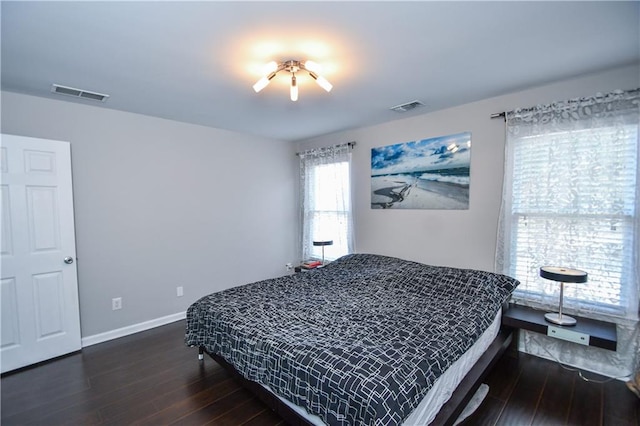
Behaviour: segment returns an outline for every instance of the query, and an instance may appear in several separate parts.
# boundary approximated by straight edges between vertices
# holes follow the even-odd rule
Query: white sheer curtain
[[[321,241],[332,240],[334,245],[324,247],[326,260],[334,260],[343,255],[353,252],[353,231],[350,183],[351,155],[351,144],[342,144],[329,147],[309,150],[298,154],[300,158],[301,220],[302,225],[301,240],[302,259],[320,259],[322,255],[322,247],[312,245],[313,241]]]
[[[613,376],[628,374],[633,369],[638,350],[638,329],[637,325],[639,296],[638,273],[639,221],[638,133],[640,89],[560,102],[506,113],[507,137],[505,155],[505,173],[496,258],[496,270],[519,279],[521,284],[514,294],[514,300],[518,303],[550,310],[558,310],[559,283],[539,278],[539,267],[546,265],[569,267],[588,271],[589,279],[586,284],[565,285],[564,305],[567,312],[618,323],[618,351],[613,353],[591,348],[577,349],[575,345],[528,333],[524,340],[525,350],[544,357],[561,358],[568,363]]]

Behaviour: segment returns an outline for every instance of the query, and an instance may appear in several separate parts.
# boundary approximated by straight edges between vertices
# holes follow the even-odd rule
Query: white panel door
[[[79,350],[81,345],[73,206],[70,149],[70,143],[2,134],[0,138],[1,199],[0,214],[1,264],[0,301],[1,324],[0,369],[4,372]]]

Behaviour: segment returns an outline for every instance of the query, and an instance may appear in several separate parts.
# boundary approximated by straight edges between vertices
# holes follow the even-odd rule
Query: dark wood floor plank
[[[159,411],[169,408],[174,404],[181,403],[191,398],[195,395],[207,391],[214,395],[222,395],[226,392],[230,392],[240,387],[240,385],[234,381],[227,371],[223,369],[219,369],[209,374],[205,374],[201,375],[199,380],[188,383],[184,385],[167,389],[167,392],[154,395],[151,400]]]
[[[35,404],[28,405],[32,400],[25,400],[22,405],[23,411],[9,420],[15,420],[28,422],[45,415],[49,418],[55,415],[63,416],[67,413],[73,413],[81,409],[91,411],[122,401],[126,403],[133,397],[141,393],[148,394],[157,388],[177,386],[184,382],[185,378],[189,376],[185,367],[187,363],[176,365],[169,369],[164,369],[143,379],[137,379],[134,383],[127,380],[120,381],[114,380],[108,383],[102,383],[97,387],[93,385],[87,392],[71,394],[64,398],[59,399],[35,401]],[[192,365],[198,362],[193,360],[187,362]]]
[[[195,411],[200,410],[215,402],[243,389],[237,382],[230,377],[227,378],[200,390],[198,386],[194,386],[185,393],[183,391],[181,396],[176,396],[177,392],[173,392],[162,399],[168,402],[172,400],[176,402],[164,406],[157,400],[153,400],[154,404],[157,408],[157,412],[153,415],[145,418],[135,424],[151,426],[161,424],[169,424],[179,420],[184,417],[189,415]]]
[[[117,423],[126,419],[128,423],[156,414],[158,410],[158,405],[154,400],[184,388],[204,381],[213,387],[219,382],[221,375],[225,373],[223,369],[217,368],[214,363],[205,371],[198,371],[198,361],[191,359],[170,369],[163,375],[155,376],[151,375],[146,379],[122,388],[117,394],[113,392],[96,399],[95,403],[99,408],[101,416],[105,421]],[[138,403],[144,404],[145,412],[138,408]]]
[[[505,407],[497,423],[495,424],[508,426],[517,425],[530,425],[535,415],[539,400],[546,382],[547,372],[545,360],[533,357],[527,357],[527,361],[528,365],[526,369],[522,369],[518,378],[508,399],[508,403]]]
[[[112,399],[103,403],[99,409],[101,416],[105,423],[113,424],[132,423],[157,415],[158,411],[175,402],[190,398],[192,392],[179,398],[177,394],[186,388],[197,387],[201,390],[209,389],[213,392],[223,381],[224,377],[227,373],[221,368],[210,368],[200,371],[199,375],[186,374],[169,381],[156,383],[127,398]],[[181,366],[181,370],[197,369],[196,361],[192,360],[187,365]],[[166,404],[157,403],[162,399],[166,400]],[[157,422],[153,424],[161,424]]]
[[[532,424],[536,426],[561,425],[566,425],[568,419],[573,392],[576,373],[562,368],[560,365],[553,363],[548,363],[547,380],[540,399]]]
[[[603,386],[598,383],[591,383],[579,379],[575,381],[574,392],[572,398],[570,411],[568,421],[570,425],[593,426],[598,426],[603,424]]]
[[[54,413],[58,411],[73,413],[78,410],[77,405],[82,404],[85,410],[96,410],[107,404],[128,399],[139,393],[147,393],[157,388],[166,388],[173,389],[187,381],[194,375],[188,371],[193,370],[197,378],[198,370],[197,351],[180,344],[181,340],[175,340],[173,352],[181,352],[180,356],[174,359],[182,359],[181,363],[169,362],[160,368],[153,374],[148,374],[143,379],[139,377],[137,365],[133,365],[130,370],[120,367],[103,372],[93,378],[88,399],[85,394],[79,395],[72,393],[61,399],[43,398],[42,393],[34,393],[32,398],[22,400],[18,405],[25,415],[8,419],[13,421],[28,422],[45,414],[50,417]],[[151,352],[146,354],[143,347],[138,346],[138,357],[143,360],[145,356],[150,360],[154,358],[149,356]],[[211,361],[206,367],[217,371],[225,371]],[[113,347],[117,352],[111,352],[113,357],[118,358],[122,352],[119,347]],[[126,337],[119,345],[131,346]],[[49,364],[40,368],[48,369],[55,368],[55,364]],[[6,392],[3,392],[3,406],[6,406],[5,401]],[[3,410],[3,418],[13,413],[8,413]],[[106,380],[99,380],[110,375],[111,379]],[[185,366],[196,367],[189,369]],[[164,359],[163,355],[157,357]]]
[[[611,380],[603,384],[603,393],[604,403],[603,412],[605,419],[616,419],[622,424],[623,421],[636,425],[640,420],[637,413],[640,413],[640,399],[624,386],[620,386],[621,382],[618,380]]]
[[[264,406],[256,397],[241,406],[235,407],[230,411],[206,424],[208,426],[237,426],[250,420],[264,411],[269,409]]]
[[[35,421],[13,423],[9,422],[7,423],[3,422],[3,425],[7,424],[28,425],[45,425],[49,426],[62,425],[82,425],[86,426],[95,425],[99,425],[103,422],[97,411],[89,409],[82,405],[77,405],[72,408],[74,409],[69,409],[48,414],[46,413],[41,413]]]
[[[241,426],[276,426],[282,423],[282,419],[275,413],[271,410],[265,409],[261,413],[247,421],[241,424]]]
[[[152,363],[160,363],[163,357],[183,357],[192,356],[190,351],[184,345],[184,320],[150,330],[88,347],[83,349],[84,358],[83,365],[89,377],[103,374],[108,371],[124,367],[131,368],[133,372],[135,367]],[[115,349],[119,354],[118,358],[113,356]],[[182,351],[174,351],[178,347],[186,350]]]
[[[69,372],[69,380],[61,378],[54,379],[44,376],[39,378],[25,377],[26,389],[20,389],[21,383],[11,384],[5,384],[3,379],[2,387],[5,389],[19,389],[15,392],[7,393],[3,392],[2,399],[2,415],[8,417],[13,416],[25,411],[28,411],[48,403],[55,405],[61,404],[65,398],[72,398],[79,394],[84,393],[90,390],[90,385],[87,379],[83,377],[81,373],[77,374]],[[39,384],[34,387],[33,384]]]
[[[637,423],[634,421],[614,417],[604,416],[603,426],[637,426]]]
[[[208,423],[212,420],[219,418],[228,412],[238,408],[247,403],[254,397],[248,390],[241,388],[234,392],[227,395],[193,411],[189,414],[169,424],[174,425],[188,426],[196,424],[203,425]]]
[[[512,392],[516,382],[520,374],[522,367],[522,358],[510,356],[508,351],[499,362],[499,368],[494,368],[493,372],[488,376],[486,382],[489,387],[489,395],[502,401],[506,401]]]

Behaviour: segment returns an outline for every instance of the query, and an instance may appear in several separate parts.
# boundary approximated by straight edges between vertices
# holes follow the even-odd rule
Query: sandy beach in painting
[[[468,209],[469,201],[469,184],[464,184],[464,180],[456,179],[450,179],[443,181],[432,179],[424,179],[409,174],[399,175],[376,176],[371,178],[372,191],[371,208],[431,209]]]

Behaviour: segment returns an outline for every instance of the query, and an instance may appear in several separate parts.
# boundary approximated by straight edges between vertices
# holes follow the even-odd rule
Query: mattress
[[[467,352],[455,362],[451,366],[434,384],[417,407],[403,422],[402,426],[421,426],[430,424],[434,419],[443,405],[448,401],[453,392],[494,340],[500,331],[501,314],[500,310],[491,325]],[[303,408],[273,393],[268,386],[260,385],[312,424],[318,426],[326,425],[317,415],[310,414]]]

